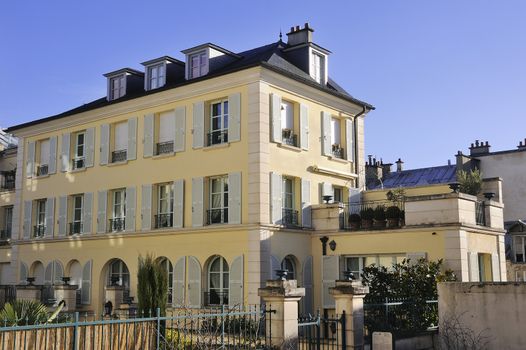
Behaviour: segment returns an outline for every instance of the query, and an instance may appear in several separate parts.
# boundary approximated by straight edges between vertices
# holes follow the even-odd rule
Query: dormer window
[[[321,84],[325,84],[325,57],[319,53],[314,51],[311,51],[310,64],[310,74],[313,79],[317,82]]]
[[[202,76],[206,74],[208,69],[208,61],[206,52],[203,51],[192,55],[190,57],[190,64],[189,77],[192,78],[196,78]]]
[[[186,57],[186,64],[185,77],[187,80],[202,77],[232,62],[237,59],[241,58],[241,56],[211,43],[207,43],[181,51]]]
[[[128,93],[132,91],[136,91],[144,85],[143,81],[144,73],[128,68],[123,68],[103,75],[107,78],[107,100],[110,101],[116,100],[123,97]]]
[[[110,100],[113,100],[121,97],[125,95],[126,88],[125,79],[125,75],[123,74],[124,75],[117,76],[110,79]]]
[[[166,77],[166,67],[164,63],[161,63],[148,67],[147,74],[147,90],[159,88],[165,85]]]

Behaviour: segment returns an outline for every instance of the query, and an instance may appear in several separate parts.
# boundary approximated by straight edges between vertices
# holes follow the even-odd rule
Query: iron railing
[[[11,239],[11,228],[6,228],[0,231],[0,239],[1,241],[5,241]]]
[[[298,317],[298,344],[294,347],[299,350],[340,349],[347,349],[346,324],[345,310],[341,315],[337,315],[332,318],[320,316],[319,312],[315,315],[308,314]]]
[[[156,153],[157,155],[173,153],[174,151],[174,142],[172,141],[166,141],[168,142],[157,143],[156,146]]]
[[[207,210],[207,225],[228,223],[228,208],[220,208],[216,209],[211,209]]]
[[[217,144],[227,143],[228,141],[228,130],[216,130],[218,131],[213,131],[207,134],[207,145],[209,146]]]
[[[229,295],[228,291],[223,292],[212,290],[208,292],[204,292],[204,300],[203,302],[204,306],[228,305],[229,303],[229,298],[228,300]]]
[[[77,157],[79,158],[72,159],[72,168],[73,170],[82,169],[85,167],[85,158],[83,157]]]
[[[2,191],[11,191],[15,189],[15,179],[10,177],[8,178],[4,176],[3,180],[1,184],[0,189]]]
[[[45,233],[46,226],[41,224],[42,225],[35,225],[33,228],[33,237],[35,238],[39,237],[43,237]]]
[[[482,226],[487,226],[486,224],[485,205],[483,201],[479,201],[475,202],[475,210],[476,220],[476,224]]]
[[[125,230],[125,218],[111,218],[113,219],[109,219],[109,232],[120,232]]]
[[[344,149],[340,147],[334,147],[333,145],[332,150],[332,155],[334,158],[343,159],[344,157]]]
[[[299,227],[298,212],[299,211],[288,208],[282,208],[282,225],[289,227]]]
[[[83,226],[82,222],[76,221],[77,222],[73,222],[69,223],[69,234],[71,235],[78,234],[82,233],[83,227]]]
[[[44,176],[48,175],[49,169],[48,165],[46,164],[42,165],[38,165],[36,170],[37,176]]]
[[[172,227],[173,225],[173,214],[171,213],[167,213],[165,214],[161,214],[155,215],[155,229]]]
[[[112,163],[121,162],[126,161],[127,157],[127,150],[117,150],[112,152],[112,156],[111,159]]]
[[[287,129],[283,129],[285,130],[282,130],[282,143],[283,143],[287,145],[296,147],[298,146],[297,139],[297,135],[292,133],[292,131]]]
[[[379,201],[364,201],[357,203],[340,203],[340,229],[345,230],[352,230],[350,231],[373,229],[383,229],[387,228],[392,229],[399,228],[405,225],[405,201],[396,201],[383,200]],[[385,220],[374,220],[372,212],[379,207],[384,208],[386,217]],[[387,212],[388,210],[392,211],[391,207],[395,207],[394,211],[398,213],[398,216],[393,218],[389,218]]]

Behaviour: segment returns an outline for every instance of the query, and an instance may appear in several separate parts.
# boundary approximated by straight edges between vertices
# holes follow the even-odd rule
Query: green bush
[[[391,206],[386,209],[385,216],[388,219],[399,219],[401,216],[401,211],[399,207],[395,206]]]
[[[386,218],[385,207],[382,205],[378,205],[374,210],[374,219],[378,221],[384,221]]]
[[[360,211],[360,216],[362,219],[363,220],[372,220],[374,216],[374,209],[372,208],[365,208]]]
[[[148,254],[145,259],[139,255],[138,280],[138,287],[137,291],[138,301],[138,314],[149,314],[151,311],[153,315],[159,307],[161,312],[161,316],[165,316],[168,287],[168,278],[166,269],[164,269],[160,262],[155,260],[153,256]]]
[[[463,170],[459,170],[456,174],[460,192],[476,196],[481,193],[482,185],[482,175],[478,168],[467,172]]]
[[[357,223],[361,222],[361,218],[359,214],[351,214],[349,217],[349,222],[352,223]]]
[[[39,324],[48,322],[49,315],[46,306],[38,301],[34,300],[16,300],[10,303],[6,303],[0,313],[0,320],[4,326],[17,326]]]

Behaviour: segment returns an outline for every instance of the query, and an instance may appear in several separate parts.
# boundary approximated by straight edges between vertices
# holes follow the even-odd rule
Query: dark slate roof
[[[456,181],[456,165],[444,165],[446,166],[441,166],[407,170],[399,172],[392,172],[388,174],[382,179],[383,183],[383,188],[412,187],[439,184],[447,184]],[[382,188],[382,184],[376,184],[371,189],[378,189]]]
[[[11,132],[26,127],[69,116],[136,98],[187,85],[195,82],[209,79],[241,70],[251,68],[257,66],[261,66],[341,98],[357,104],[367,109],[374,109],[374,106],[353,97],[329,77],[327,86],[323,86],[315,81],[305,72],[290,62],[287,58],[287,54],[282,50],[287,47],[285,43],[280,41],[235,54],[239,57],[221,67],[211,71],[205,76],[190,80],[178,79],[174,82],[169,82],[163,87],[158,89],[147,91],[140,91],[133,93],[129,93],[125,96],[116,100],[109,101],[104,97],[59,114],[17,125],[9,127],[6,131]]]

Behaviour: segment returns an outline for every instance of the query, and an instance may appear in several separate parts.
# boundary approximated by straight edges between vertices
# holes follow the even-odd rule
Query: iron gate
[[[341,349],[345,350],[347,345],[345,329],[346,329],[345,312],[340,315],[336,315],[332,318],[322,318],[319,313],[316,316],[312,315],[300,316],[298,319],[298,349],[302,350]]]

